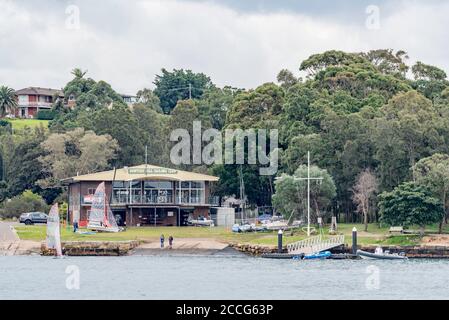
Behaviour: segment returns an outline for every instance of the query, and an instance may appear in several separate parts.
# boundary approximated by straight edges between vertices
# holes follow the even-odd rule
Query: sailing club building
[[[94,194],[99,184],[105,181],[106,197],[110,203],[110,207],[120,226],[186,226],[189,218],[210,217],[210,208],[218,204],[217,197],[211,197],[210,189],[213,183],[218,181],[218,177],[191,172],[177,170],[148,165],[142,165],[134,167],[127,167],[120,169],[76,176],[62,181],[68,188],[68,200],[69,204],[68,219],[72,224],[75,220],[82,226],[86,226]]]

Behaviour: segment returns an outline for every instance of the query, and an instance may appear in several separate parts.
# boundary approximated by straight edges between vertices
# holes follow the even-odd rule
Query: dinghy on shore
[[[366,251],[358,250],[357,255],[361,257],[363,259],[370,259],[391,260],[407,260],[408,258],[403,253],[401,254],[391,253],[387,251],[385,252],[371,253]]]

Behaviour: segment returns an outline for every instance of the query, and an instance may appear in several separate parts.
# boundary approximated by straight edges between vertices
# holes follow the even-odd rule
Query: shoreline
[[[161,249],[159,241],[68,241],[62,243],[64,255],[71,256],[180,256],[188,255],[193,256],[208,256],[224,254],[243,254],[248,256],[259,257],[265,254],[273,254],[277,253],[277,247],[273,246],[254,245],[222,242],[210,239],[178,239],[171,250],[167,247]],[[28,240],[20,240],[12,242],[0,242],[0,256],[50,256],[54,255],[54,251],[46,248],[45,242],[32,241]],[[398,253],[403,252],[411,259],[449,259],[449,246],[438,245],[436,246],[422,245],[410,246],[399,246],[391,245],[389,246],[382,246],[385,250],[389,250],[393,253]],[[340,247],[329,250],[334,254],[352,254],[352,246],[345,245]],[[357,248],[366,251],[373,251],[377,246],[371,245],[362,245]],[[283,253],[287,254],[287,248],[283,247]]]

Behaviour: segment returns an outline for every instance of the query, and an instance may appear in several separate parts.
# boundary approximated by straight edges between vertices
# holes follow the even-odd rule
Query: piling
[[[352,231],[352,254],[355,255],[357,254],[357,249],[358,251],[357,244],[357,229],[355,226]]]
[[[283,253],[283,231],[281,230],[279,230],[278,235],[278,252],[279,254]]]

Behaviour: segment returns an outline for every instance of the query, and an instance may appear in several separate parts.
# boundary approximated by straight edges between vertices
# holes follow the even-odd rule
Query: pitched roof
[[[16,95],[38,95],[49,96],[53,96],[57,94],[61,97],[63,97],[63,92],[60,90],[48,88],[33,87],[29,87],[16,91]]]
[[[149,180],[160,180],[183,181],[219,181],[218,177],[197,173],[171,169],[150,165],[140,165],[140,166],[120,168],[116,170],[115,181]],[[113,170],[77,176],[63,180],[63,182],[70,183],[85,181],[114,181],[114,170]]]

